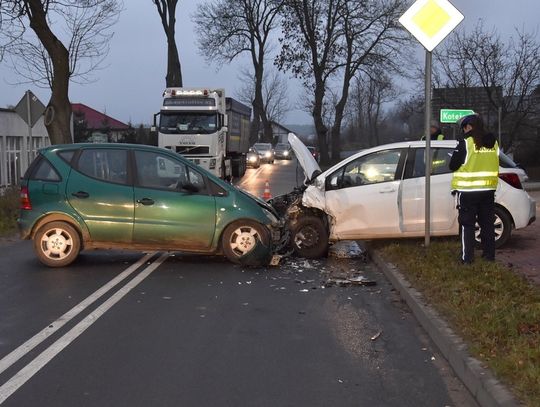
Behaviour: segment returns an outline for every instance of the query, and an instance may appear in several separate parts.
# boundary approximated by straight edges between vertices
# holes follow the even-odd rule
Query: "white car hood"
[[[321,169],[314,158],[310,152],[300,139],[293,133],[288,133],[288,139],[289,143],[294,151],[299,163],[303,170],[305,174],[306,178],[305,183],[306,183],[314,179],[317,175],[321,173]]]

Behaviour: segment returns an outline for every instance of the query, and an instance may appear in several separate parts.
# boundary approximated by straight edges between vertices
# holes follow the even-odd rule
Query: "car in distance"
[[[260,166],[260,160],[261,162],[259,155],[257,151],[254,147],[250,147],[246,155],[246,163],[248,167],[257,168],[261,167]]]
[[[253,264],[252,256],[265,257],[279,237],[280,222],[275,211],[263,201],[252,197],[170,150],[150,146],[121,144],[72,144],[51,146],[41,150],[25,174],[21,187],[21,209],[18,224],[22,239],[33,239],[35,253],[41,262],[50,267],[66,266],[74,261],[81,250],[103,248],[154,250],[170,250],[211,254],[222,253],[232,262]]]
[[[275,155],[275,159],[280,159],[291,160],[293,155],[292,149],[288,143],[277,143],[274,149]]]
[[[424,237],[425,223],[425,141],[402,142],[379,146],[356,153],[322,173],[310,152],[294,134],[289,134],[289,141],[306,175],[305,187],[284,196],[275,198],[270,202],[288,224],[292,245],[296,252],[304,257],[319,257],[325,253],[329,241],[389,238]],[[451,194],[452,173],[448,165],[452,154],[457,144],[456,140],[431,141],[432,172],[431,177],[431,232],[433,236],[443,236],[458,235],[459,231],[455,196]],[[512,230],[526,227],[536,220],[536,203],[521,186],[519,179],[511,170],[500,166],[499,173],[500,180],[495,195],[495,221],[496,247],[500,247],[510,239]],[[518,181],[511,184],[506,181],[511,178]]]
[[[255,148],[259,155],[259,156],[261,163],[271,163],[273,164],[275,159],[274,154],[274,150],[271,143],[255,143],[253,147]]]

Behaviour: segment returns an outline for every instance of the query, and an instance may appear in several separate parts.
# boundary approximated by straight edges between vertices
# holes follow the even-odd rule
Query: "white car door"
[[[405,150],[399,149],[389,149],[367,154],[349,162],[326,178],[325,210],[332,217],[331,240],[355,239],[398,236],[400,232],[398,212],[398,194]]]
[[[454,148],[435,147],[431,149],[432,159],[432,171],[430,179],[431,197],[430,213],[431,217],[431,233],[441,235],[455,234],[458,230],[457,221],[457,211],[455,207],[455,198],[451,194],[450,186],[452,175],[448,165]],[[411,148],[405,171],[404,179],[401,185],[400,202],[400,229],[406,235],[423,235],[425,228],[425,148]]]

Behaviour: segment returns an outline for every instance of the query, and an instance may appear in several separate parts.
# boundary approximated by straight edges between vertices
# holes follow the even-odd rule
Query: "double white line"
[[[58,354],[79,336],[130,291],[146,278],[166,260],[168,254],[164,253],[157,259],[121,288],[69,331],[51,345],[0,387],[0,405]],[[74,307],[52,323],[0,360],[0,374],[11,366],[93,303],[147,262],[156,253],[149,253]]]

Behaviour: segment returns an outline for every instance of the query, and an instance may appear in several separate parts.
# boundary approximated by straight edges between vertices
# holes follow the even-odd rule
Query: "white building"
[[[28,158],[25,163],[31,163],[37,154],[37,150],[50,144],[50,141],[43,120],[43,116],[41,116],[32,129],[31,139],[29,140],[29,131],[28,126],[18,114],[14,110],[0,108],[0,189],[9,185],[17,185],[27,168],[28,164],[23,164],[23,140],[24,136],[28,142]]]

